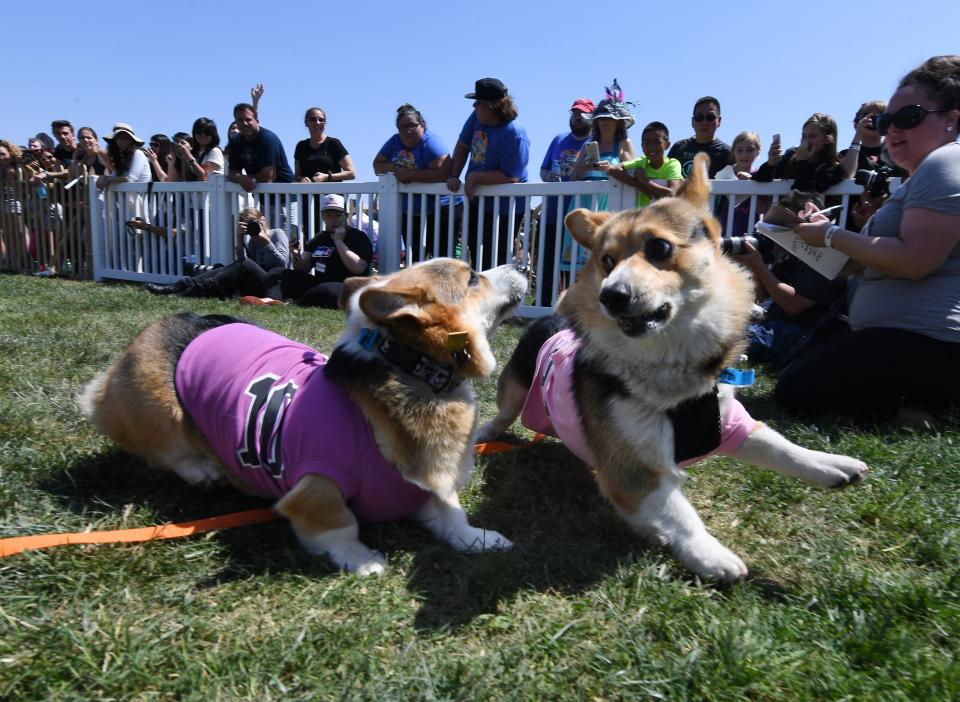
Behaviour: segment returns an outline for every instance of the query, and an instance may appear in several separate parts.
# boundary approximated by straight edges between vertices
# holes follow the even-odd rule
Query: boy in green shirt
[[[683,179],[681,162],[677,159],[665,157],[666,150],[670,145],[668,128],[662,122],[652,122],[644,127],[641,136],[641,145],[644,156],[621,164],[623,171],[634,171],[635,187],[638,191],[636,208],[646,207],[652,200],[670,196]],[[667,186],[652,182],[654,180],[667,180]]]

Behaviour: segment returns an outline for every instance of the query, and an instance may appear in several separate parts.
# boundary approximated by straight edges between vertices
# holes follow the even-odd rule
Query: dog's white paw
[[[677,559],[693,572],[703,577],[728,583],[737,581],[747,576],[748,570],[742,559],[724,546],[714,537],[707,533],[703,534],[683,543],[674,543],[672,549]]]
[[[222,481],[223,477],[220,471],[216,465],[210,462],[201,460],[187,463],[181,463],[174,466],[174,472],[186,482],[191,485],[214,484]]]
[[[385,557],[380,553],[368,548],[359,542],[354,544],[340,546],[327,552],[329,559],[340,569],[363,576],[372,575],[380,575],[386,570],[386,564]]]
[[[459,530],[450,540],[450,544],[458,551],[466,553],[476,553],[488,550],[507,550],[512,548],[512,542],[500,533],[492,530],[487,530],[471,527]]]
[[[810,451],[810,457],[804,472],[799,477],[809,483],[821,487],[842,487],[863,478],[869,467],[865,463],[852,457],[815,451]]]

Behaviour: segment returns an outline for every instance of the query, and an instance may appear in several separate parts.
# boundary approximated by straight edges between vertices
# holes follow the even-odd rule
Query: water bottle
[[[73,271],[72,261],[69,258],[65,260],[63,267],[63,272],[70,275]]]
[[[42,180],[37,186],[37,194],[40,199],[47,199],[48,195],[48,192]]]

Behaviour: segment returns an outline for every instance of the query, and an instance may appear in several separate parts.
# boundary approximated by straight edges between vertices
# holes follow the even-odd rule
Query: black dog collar
[[[378,351],[382,357],[392,365],[412,376],[427,383],[437,394],[453,390],[463,382],[464,378],[456,373],[453,367],[441,364],[418,351],[385,336],[373,329],[362,328],[358,341],[363,348],[369,351]]]

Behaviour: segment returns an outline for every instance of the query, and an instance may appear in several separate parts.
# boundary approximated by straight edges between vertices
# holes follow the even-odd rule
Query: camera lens
[[[253,237],[259,235],[261,230],[260,223],[254,220],[247,223],[246,228],[247,234]]]
[[[746,244],[749,244],[756,248],[760,245],[756,238],[749,236],[734,236],[732,237],[724,237],[720,239],[721,252],[730,255],[740,255],[746,253]]]

